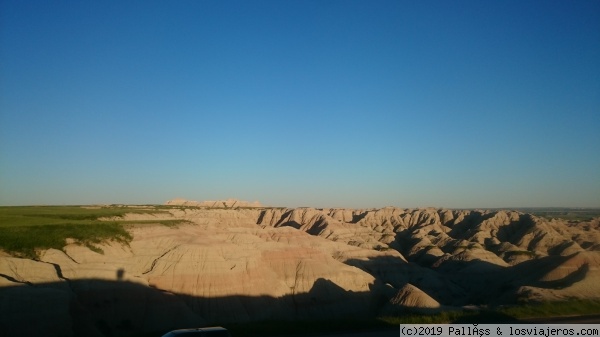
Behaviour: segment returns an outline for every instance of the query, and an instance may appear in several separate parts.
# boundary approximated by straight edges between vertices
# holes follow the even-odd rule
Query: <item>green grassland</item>
[[[40,250],[53,248],[62,249],[66,244],[66,239],[71,238],[80,244],[84,245],[97,252],[102,252],[96,245],[105,241],[112,240],[126,244],[133,238],[124,227],[129,224],[159,223],[166,226],[176,226],[184,221],[178,220],[134,221],[118,220],[128,213],[158,214],[167,212],[168,208],[151,206],[113,206],[30,206],[0,207],[0,249],[17,256],[36,259]],[[107,221],[99,220],[103,218],[114,218],[117,220]]]

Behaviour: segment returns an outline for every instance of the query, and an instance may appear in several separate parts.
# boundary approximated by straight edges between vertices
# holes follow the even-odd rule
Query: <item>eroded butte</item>
[[[257,203],[247,203],[234,200],[201,203],[175,199],[168,205],[179,205],[164,214],[127,214],[126,219],[143,223],[127,227],[134,239],[127,245],[111,242],[101,244],[102,254],[73,243],[67,244],[62,251],[51,249],[42,252],[39,260],[17,258],[4,253],[0,257],[0,305],[2,329],[19,326],[26,334],[100,336],[108,330],[116,335],[134,332],[141,333],[218,323],[281,319],[345,318],[395,314],[410,310],[428,312],[470,305],[510,304],[520,301],[578,298],[600,298],[600,220],[572,223],[562,220],[549,220],[514,211],[382,208],[365,210],[297,208],[266,208]],[[175,227],[160,225],[159,220],[186,220]]]

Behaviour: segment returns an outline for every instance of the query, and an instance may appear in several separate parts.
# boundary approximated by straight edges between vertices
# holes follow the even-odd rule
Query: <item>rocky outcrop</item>
[[[388,302],[383,309],[383,313],[388,315],[401,314],[407,312],[413,312],[430,313],[438,311],[441,307],[440,303],[424,292],[420,289],[408,283],[398,290],[393,290],[395,293]]]
[[[514,211],[419,209],[386,208],[357,210],[339,209],[247,207],[244,203],[231,201],[201,206],[184,201],[171,201],[167,213],[129,214],[117,219],[130,221],[127,229],[134,239],[127,244],[109,242],[98,245],[102,254],[71,241],[61,250],[50,249],[41,253],[38,262],[0,254],[0,328],[10,332],[11,321],[24,322],[35,318],[38,328],[27,326],[32,335],[44,331],[46,335],[120,335],[151,333],[185,326],[257,320],[361,317],[410,311],[428,312],[471,304],[497,304],[528,300],[550,300],[600,297],[600,227],[598,219],[579,223],[545,219]],[[163,220],[181,220],[174,228],[161,225]],[[51,312],[36,308],[47,308],[46,303],[56,309]]]
[[[177,199],[170,200],[165,203],[166,205],[179,206],[205,207],[212,208],[222,208],[226,209],[245,208],[258,208],[263,207],[259,201],[249,202],[230,198],[226,200],[210,201],[192,201],[179,198],[175,198]]]

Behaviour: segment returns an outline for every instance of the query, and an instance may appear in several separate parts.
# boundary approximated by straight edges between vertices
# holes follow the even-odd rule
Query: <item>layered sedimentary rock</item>
[[[226,200],[210,201],[192,201],[184,199],[178,198],[176,199],[170,200],[165,203],[166,205],[179,206],[207,207],[212,208],[223,208],[227,209],[240,208],[246,208],[263,207],[259,201],[250,202],[246,201],[243,201],[231,198]]]
[[[390,291],[394,293],[382,309],[382,314],[389,315],[402,314],[408,312],[430,313],[439,311],[441,307],[440,303],[420,289],[408,283],[398,290],[391,287]]]
[[[299,208],[293,209],[237,206],[234,202],[223,208],[177,201],[167,214],[129,214],[123,218],[133,223],[127,227],[134,239],[128,244],[109,242],[100,245],[102,254],[71,242],[61,250],[44,250],[37,261],[13,257],[7,254],[0,255],[0,329],[18,334],[13,323],[36,319],[37,325],[27,325],[27,335],[126,335],[208,324],[257,320],[362,317],[415,309],[428,311],[474,304],[500,304],[526,300],[552,300],[600,297],[600,220],[572,223],[561,220],[548,220],[514,211],[415,209],[388,208],[363,210]],[[176,228],[160,225],[162,220],[183,220]]]

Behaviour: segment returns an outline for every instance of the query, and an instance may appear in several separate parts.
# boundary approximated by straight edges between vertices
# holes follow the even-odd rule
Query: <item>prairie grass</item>
[[[0,227],[0,248],[9,252],[17,256],[35,259],[38,257],[38,251],[52,248],[61,250],[66,244],[66,239],[70,238],[81,244],[86,246],[95,251],[100,252],[95,245],[105,241],[112,240],[123,243],[129,242],[132,238],[130,234],[119,224],[114,222],[108,223],[101,222],[94,224],[74,224],[70,223],[62,224],[37,225],[27,226],[16,226]]]
[[[94,251],[101,252],[96,246],[96,244],[112,240],[126,244],[133,238],[122,225],[132,223],[157,223],[167,226],[175,226],[183,222],[179,220],[133,221],[101,221],[100,218],[113,217],[119,218],[128,213],[139,213],[152,214],[167,213],[166,209],[146,206],[142,207],[118,206],[89,207],[77,206],[18,206],[16,207],[0,207],[0,249],[8,252],[16,256],[38,259],[38,251],[51,248],[62,249],[66,244],[66,239],[70,238]]]
[[[127,213],[150,214],[155,214],[166,213],[168,210],[154,208],[142,207],[138,208],[119,206],[105,206],[98,208],[91,208],[80,206],[16,206],[6,207],[0,207],[0,227],[15,226],[21,226],[42,225],[66,223],[91,223],[103,217],[121,217]]]

